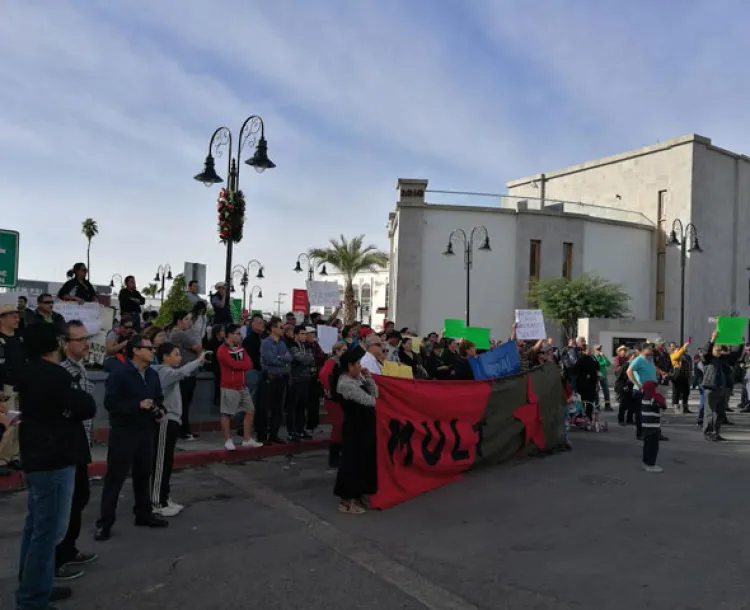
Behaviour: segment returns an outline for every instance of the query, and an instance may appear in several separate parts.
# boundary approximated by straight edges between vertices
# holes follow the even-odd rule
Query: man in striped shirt
[[[636,405],[640,410],[639,420],[641,424],[643,443],[643,467],[645,471],[655,473],[663,473],[663,467],[656,465],[656,459],[658,455],[661,432],[661,408],[664,401],[663,396],[656,391],[658,375],[653,360],[653,350],[651,345],[647,344],[641,349],[641,354],[630,363],[627,374],[634,387],[634,400]]]
[[[90,494],[88,471],[89,460],[76,466],[75,482],[68,528],[65,536],[56,549],[56,580],[72,580],[83,575],[83,571],[80,566],[94,561],[98,556],[94,553],[86,553],[78,550],[76,544],[82,526],[82,513],[89,500]],[[81,389],[93,395],[94,384],[89,380],[83,362],[89,351],[89,337],[87,329],[81,321],[73,320],[67,323],[64,341],[65,359],[59,364],[68,371]],[[86,420],[84,424],[90,447],[93,425],[93,420]]]

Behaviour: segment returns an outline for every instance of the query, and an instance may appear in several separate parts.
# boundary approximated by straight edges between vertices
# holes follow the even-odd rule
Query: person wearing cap
[[[20,322],[20,316],[17,297],[13,295],[7,295],[13,298],[10,302],[0,302],[0,395],[7,386],[14,387],[26,363],[23,340],[18,333]]]
[[[366,511],[367,497],[377,490],[375,408],[378,395],[378,389],[370,373],[361,367],[360,361],[366,352],[358,345],[343,353],[331,377],[331,385],[334,397],[341,405],[344,415],[342,435],[342,451],[334,490],[334,494],[340,498],[338,511],[347,514],[361,514]]]
[[[211,306],[214,311],[213,324],[230,324],[234,322],[231,311],[231,307],[229,295],[227,289],[227,284],[224,282],[219,282],[215,284],[216,293],[211,296]]]

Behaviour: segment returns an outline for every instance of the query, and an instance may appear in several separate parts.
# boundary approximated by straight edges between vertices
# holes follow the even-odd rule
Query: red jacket
[[[247,371],[253,369],[253,363],[248,353],[240,347],[231,350],[225,342],[219,348],[217,352],[217,358],[220,369],[220,387],[224,389],[240,390],[246,387],[245,379]]]

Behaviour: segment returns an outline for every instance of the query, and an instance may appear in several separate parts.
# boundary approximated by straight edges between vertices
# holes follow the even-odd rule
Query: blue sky
[[[190,178],[200,170],[211,133],[222,123],[237,131],[246,116],[259,113],[265,120],[270,156],[279,167],[260,176],[245,166],[240,178],[248,206],[244,240],[235,246],[237,263],[259,258],[266,266],[263,307],[270,310],[275,293],[303,285],[292,271],[297,254],[336,235],[366,234],[369,240],[387,250],[386,219],[394,204],[397,177],[427,177],[434,189],[503,192],[506,180],[562,167],[693,132],[711,137],[717,145],[748,153],[750,83],[745,65],[750,45],[745,29],[750,9],[743,1],[683,1],[501,0],[283,0],[258,2],[249,0],[128,0],[6,0],[0,4],[0,227],[22,231],[21,277],[62,281],[66,269],[86,255],[81,220],[94,216],[101,230],[92,247],[92,280],[106,284],[113,273],[134,274],[144,286],[162,262],[180,270],[185,260],[207,263],[211,282],[223,276],[224,250],[216,238],[216,189],[207,189]]]

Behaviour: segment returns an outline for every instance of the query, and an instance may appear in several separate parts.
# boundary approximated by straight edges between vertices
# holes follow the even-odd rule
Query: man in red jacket
[[[244,433],[243,447],[257,448],[263,445],[251,438],[254,409],[252,398],[245,382],[247,372],[253,368],[253,363],[249,355],[241,346],[242,338],[239,325],[229,323],[226,327],[226,336],[225,341],[219,348],[216,356],[220,369],[220,402],[221,424],[225,439],[224,448],[229,451],[234,451],[236,447],[231,437],[231,423],[234,416],[238,413],[244,413],[243,429]]]

